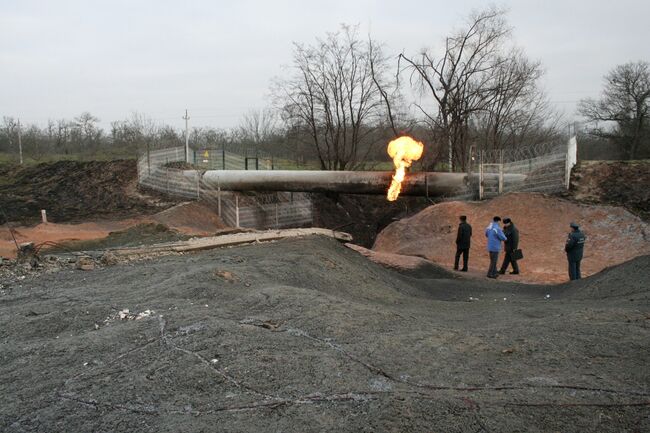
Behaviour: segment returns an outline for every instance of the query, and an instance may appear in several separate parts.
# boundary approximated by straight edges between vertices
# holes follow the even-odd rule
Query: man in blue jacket
[[[487,275],[490,278],[496,279],[498,277],[497,268],[497,264],[501,247],[501,242],[507,240],[507,239],[502,230],[499,223],[502,219],[498,216],[495,216],[492,223],[485,229],[485,235],[487,238],[487,248],[490,258],[490,266]]]

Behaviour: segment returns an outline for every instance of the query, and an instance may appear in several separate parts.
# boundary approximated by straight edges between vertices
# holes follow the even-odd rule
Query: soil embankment
[[[82,222],[101,220],[113,220],[155,213],[178,202],[177,200],[145,195],[137,191],[137,169],[135,160],[116,160],[99,162],[61,161],[22,167],[17,165],[0,165],[0,207],[5,212],[0,214],[0,224],[5,224],[6,220],[23,225],[39,222],[41,218],[40,209],[46,209],[49,222],[59,223]]]
[[[423,257],[450,269],[453,265],[458,217],[465,214],[473,228],[472,247],[470,253],[470,275],[481,276],[486,273],[489,262],[486,251],[486,241],[484,230],[495,215],[511,218],[520,232],[520,245],[525,257],[520,263],[521,275],[504,275],[502,279],[525,282],[556,283],[568,280],[565,254],[563,249],[571,220],[579,223],[587,237],[582,268],[583,275],[592,275],[607,267],[621,263],[638,256],[650,253],[650,225],[621,207],[576,204],[570,201],[540,194],[513,193],[482,202],[445,202],[431,206],[411,217],[395,222],[382,231],[376,240],[373,249],[378,252]]]
[[[650,294],[648,287],[650,256],[644,256],[580,282],[552,287],[485,281],[439,279],[435,274],[415,277],[391,272],[330,239],[312,237],[163,258],[87,271],[69,270],[17,280],[0,279],[0,337],[2,352],[0,391],[0,430],[8,432],[54,431],[169,432],[231,431],[340,432],[435,431],[448,432],[638,432],[650,430],[649,384]]]
[[[582,203],[607,204],[625,207],[645,220],[650,222],[650,161],[582,161],[572,170],[571,187],[567,195],[571,199]]]

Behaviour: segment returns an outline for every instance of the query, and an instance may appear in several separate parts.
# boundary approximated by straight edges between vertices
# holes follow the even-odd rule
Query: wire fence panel
[[[472,153],[468,172],[468,176],[478,178],[474,199],[481,199],[490,198],[508,192],[531,192],[554,193],[562,191],[567,188],[572,163],[571,155],[575,155],[576,149],[575,136],[567,143],[545,142],[530,146],[523,146],[510,149],[481,151]],[[449,199],[457,199],[460,197],[452,197]]]
[[[185,161],[184,147],[175,148],[152,150],[139,157],[137,165],[139,185],[173,196],[194,200],[200,200],[208,204],[217,211],[223,222],[229,226],[261,229],[295,227],[313,225],[313,206],[309,194],[285,192],[241,194],[243,193],[222,191],[218,188],[204,184],[201,180],[204,170],[185,170],[168,167],[169,163]],[[258,158],[248,158],[226,151],[212,152],[215,158],[200,161],[200,168],[214,166],[220,161],[224,169],[271,169],[270,165]],[[198,157],[210,157],[211,153],[204,153]],[[197,154],[192,155],[196,161]]]

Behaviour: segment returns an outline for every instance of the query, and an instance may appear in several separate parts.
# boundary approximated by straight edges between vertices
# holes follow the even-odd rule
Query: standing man
[[[519,237],[518,230],[512,222],[510,218],[503,218],[504,227],[503,232],[507,239],[504,243],[504,248],[505,256],[499,274],[505,274],[509,265],[512,264],[512,272],[509,274],[519,274],[519,269],[517,261],[513,252],[518,249]]]
[[[586,238],[583,232],[579,230],[579,225],[574,222],[570,222],[571,231],[568,236],[565,247],[565,251],[567,255],[569,276],[571,281],[581,279],[580,265],[583,255],[584,245]]]
[[[496,279],[498,277],[497,268],[498,257],[501,250],[501,242],[507,239],[498,223],[502,220],[499,216],[495,216],[492,223],[485,229],[485,235],[487,238],[487,249],[489,253],[490,261],[490,266],[487,275],[490,278]]]
[[[455,258],[454,270],[458,270],[459,266],[459,262],[461,254],[463,255],[463,265],[462,272],[468,272],[468,260],[472,230],[471,225],[466,222],[467,218],[465,215],[459,217],[460,221],[457,234],[456,243],[457,248]]]

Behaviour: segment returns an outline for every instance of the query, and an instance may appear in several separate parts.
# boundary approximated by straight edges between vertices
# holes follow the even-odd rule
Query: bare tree
[[[486,10],[471,14],[466,28],[445,39],[443,55],[437,56],[428,51],[423,51],[416,57],[409,57],[404,54],[399,55],[399,62],[405,62],[406,66],[403,70],[398,66],[399,71],[409,73],[409,82],[424,96],[432,96],[434,108],[420,103],[414,104],[424,116],[431,129],[439,132],[448,148],[448,169],[452,172],[455,162],[464,163],[470,118],[473,114],[485,109],[495,96],[493,90],[493,76],[502,61],[500,54],[510,34],[510,29],[506,23],[503,10],[492,7]]]
[[[111,123],[111,136],[113,144],[119,146],[126,148],[128,152],[137,155],[142,151],[146,150],[148,152],[155,147],[158,133],[158,127],[152,119],[138,112],[133,112],[129,118],[123,121],[116,121]]]
[[[2,137],[7,144],[6,146],[7,150],[11,152],[15,150],[13,148],[16,141],[17,129],[18,125],[16,119],[12,118],[14,117],[3,116],[3,123],[1,131],[2,133]]]
[[[382,122],[386,117],[381,94],[373,79],[371,65],[383,71],[384,65],[379,48],[370,50],[368,44],[359,39],[356,27],[342,26],[341,30],[317,41],[315,45],[294,44],[293,66],[295,72],[290,78],[279,80],[273,89],[276,103],[282,108],[283,116],[293,131],[304,131],[312,145],[316,148],[321,168],[329,170],[353,169],[362,165],[372,148],[386,137],[378,138],[377,132],[383,129]]]
[[[481,149],[505,149],[527,144],[531,141],[549,141],[556,138],[558,134],[558,125],[561,118],[552,107],[545,92],[541,88],[538,83],[544,72],[540,62],[532,61],[527,58],[521,49],[514,48],[502,58],[497,61],[497,66],[492,75],[490,86],[492,94],[486,107],[475,115],[474,125],[480,138],[479,143]]]
[[[242,139],[251,142],[253,145],[258,146],[262,143],[268,140],[277,133],[278,129],[279,120],[275,112],[269,108],[266,108],[261,110],[257,109],[251,110],[244,114],[242,121],[239,127],[239,132]]]
[[[99,142],[103,132],[97,125],[99,119],[88,112],[83,112],[82,114],[75,118],[73,123],[74,127],[71,135],[76,139],[77,143],[80,148],[94,149]]]
[[[69,122],[65,119],[61,119],[56,121],[55,140],[55,148],[58,150],[63,150],[66,155],[70,152],[69,146],[71,135],[71,126]]]
[[[605,76],[605,84],[602,96],[599,100],[585,99],[579,105],[579,113],[590,121],[598,123],[591,133],[598,136],[609,139],[620,144],[626,151],[629,159],[636,159],[640,146],[650,146],[650,124],[649,120],[650,90],[650,63],[643,61],[638,61],[617,66]],[[605,128],[599,127],[598,122],[605,122]],[[615,124],[613,128],[606,128],[611,121]]]

